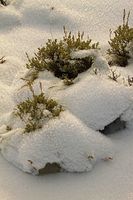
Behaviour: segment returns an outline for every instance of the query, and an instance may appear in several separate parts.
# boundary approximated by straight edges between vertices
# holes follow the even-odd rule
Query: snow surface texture
[[[74,1],[67,0],[63,1],[59,0],[50,0],[49,2],[45,0],[17,0],[19,1],[12,0],[13,4],[8,7],[0,9],[0,22],[0,42],[1,46],[0,51],[0,56],[13,56],[26,62],[25,51],[33,55],[33,52],[49,38],[59,37],[62,36],[62,26],[65,25],[70,30],[77,32],[77,30],[81,30],[90,35],[90,37],[96,41],[100,41],[103,47],[107,48],[107,42],[109,38],[109,28],[113,29],[121,22],[123,9],[130,10],[132,15],[133,1],[131,0],[126,1],[122,0],[114,1],[116,0],[107,0],[99,1],[95,0],[83,1],[78,0]],[[72,174],[64,174],[41,177],[32,177],[22,173],[10,165],[0,156],[0,169],[1,173],[0,190],[0,198],[3,200],[24,200],[22,199],[31,200],[44,199],[51,200],[55,198],[60,200],[65,199],[75,200],[88,199],[101,200],[105,199],[110,200],[133,200],[133,195],[132,191],[133,185],[133,170],[131,166],[133,165],[133,158],[132,160],[133,148],[132,144],[133,136],[132,132],[133,128],[131,125],[130,130],[121,132],[111,137],[111,138],[117,150],[116,155],[113,162],[108,164],[103,162],[99,166],[98,164],[92,172],[78,175]],[[1,120],[5,121],[10,114],[8,113],[12,108],[12,101],[10,98],[10,93],[15,85],[9,87],[9,83],[11,83],[12,79],[8,80],[3,77],[1,83],[1,88],[3,88],[0,93],[0,96],[5,95],[1,102],[0,112],[7,113],[5,117],[3,115]],[[132,62],[126,69],[120,68],[120,72],[125,75],[133,75],[132,66]],[[131,19],[129,24],[133,25],[133,21]],[[15,59],[10,67],[16,63]],[[18,188],[18,181],[20,186]],[[6,92],[5,94],[4,93],[4,88]]]
[[[106,138],[99,133],[87,128],[84,124],[71,114],[65,111],[61,114],[60,118],[55,119],[51,120],[44,126],[42,130],[29,134],[22,134],[23,130],[22,128],[16,128],[9,132],[5,133],[1,135],[3,140],[1,146],[0,145],[3,156],[19,168],[26,172],[37,174],[40,169],[44,168],[47,163],[56,163],[60,164],[61,168],[66,171],[73,172],[82,172],[91,170],[96,161],[111,155],[111,142]],[[32,160],[32,164],[28,162]]]
[[[12,87],[11,89],[8,85],[2,84],[4,83],[0,82],[0,113],[4,114],[5,113],[10,111],[11,109],[12,111],[13,106],[13,102],[11,98],[11,93],[13,92]]]
[[[1,151],[5,158],[24,171],[35,174],[41,169],[48,163],[58,163],[64,171],[80,172],[87,171],[91,170],[96,161],[109,157],[111,157],[109,151],[111,152],[111,148],[109,144],[109,139],[105,139],[105,137],[98,132],[96,132],[87,127],[74,116],[68,112],[64,111],[58,119],[50,120],[48,124],[45,124],[42,130],[31,133],[29,137],[25,134],[22,134],[24,125],[21,121],[14,118],[12,114],[9,113],[3,116],[0,121],[1,127]],[[28,87],[25,86],[22,80],[18,78],[19,76],[16,77],[16,82],[19,87],[15,88],[15,80],[13,81],[13,85],[15,89],[13,93],[14,101],[14,106],[19,103],[27,99],[32,97],[32,94]],[[49,72],[42,72],[39,76],[39,80],[36,80],[34,86],[33,86],[35,94],[40,94],[39,82],[41,81],[42,87],[46,92],[52,95],[52,90],[50,93],[49,93],[45,86],[53,86],[53,80],[57,84],[61,86],[62,81],[56,78],[53,78],[53,75]],[[91,90],[86,87],[87,91],[83,91],[83,95],[78,89],[82,84],[82,80],[86,84],[85,79],[90,76],[89,72],[81,75],[82,76],[81,80],[74,84],[77,86],[77,94],[75,98],[80,95],[83,97],[81,100],[81,104],[83,104],[84,95],[88,92],[91,96]],[[124,107],[121,111],[116,106],[118,116],[129,106],[129,99],[127,102],[123,102]],[[102,115],[105,115],[108,119],[112,114],[112,110],[108,112],[104,110],[103,111]],[[83,117],[84,113],[80,112],[76,107],[78,114],[75,114],[79,117],[86,119],[87,116]],[[74,107],[75,101],[71,100],[71,104],[67,107],[64,109],[71,109],[71,105]],[[85,106],[83,111],[88,111],[89,101]],[[99,117],[100,120],[100,114],[99,110],[93,110]],[[6,126],[12,127],[12,131],[6,131]],[[92,76],[95,82],[92,83],[92,88],[93,88],[97,80],[95,80],[95,76]],[[102,126],[106,125],[103,118],[101,122]],[[28,75],[31,72],[24,72],[24,77]],[[66,92],[70,87],[61,89]],[[117,100],[121,99],[122,94],[118,95],[118,99]],[[91,122],[95,123],[97,119],[92,119]],[[96,95],[92,94],[92,99],[94,99]],[[32,160],[32,165],[28,162]],[[115,102],[110,101],[111,105]],[[104,88],[100,87],[99,91]],[[114,84],[114,92],[116,86]],[[53,93],[57,93],[56,89]],[[89,114],[92,115],[90,110]],[[92,157],[90,160],[89,156]],[[107,97],[103,97],[106,99]]]
[[[64,86],[60,80],[56,78],[51,79],[47,80],[45,76],[50,74],[49,72],[40,72],[45,75],[40,76],[38,80],[36,80],[33,86],[35,93],[38,94],[40,93],[39,82],[41,82],[43,87],[44,93],[46,90],[46,94],[52,98],[56,99],[59,103],[69,110],[76,116],[82,120],[87,126],[95,130],[103,130],[105,126],[109,124],[122,115],[131,106],[132,102],[132,89],[118,84],[111,80],[107,76],[103,77],[98,75],[90,75],[89,71],[78,76],[73,85],[69,86]],[[13,99],[15,104],[19,103],[27,99],[27,97],[31,98],[32,94],[30,90],[25,87],[23,87],[24,83],[20,81],[20,86],[14,89],[13,95]],[[51,76],[52,78],[52,73]]]
[[[110,80],[105,79],[98,76],[92,76],[88,75],[88,76],[82,78],[80,81],[64,90],[61,90],[57,91],[54,97],[57,98],[60,103],[66,107],[74,114],[78,117],[89,127],[90,127],[95,130],[103,130],[105,126],[109,124],[119,117],[129,108],[132,103],[132,91],[129,89],[119,85]]]

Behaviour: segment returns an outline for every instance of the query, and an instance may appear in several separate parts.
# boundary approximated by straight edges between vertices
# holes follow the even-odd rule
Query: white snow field
[[[125,87],[120,79],[117,84],[108,78],[109,67],[105,58],[106,49],[108,48],[109,32],[110,27],[113,31],[122,21],[123,8],[131,12],[129,24],[133,26],[133,0],[64,0],[10,0],[11,4],[5,7],[0,5],[0,58],[5,56],[6,62],[0,65],[0,147],[1,151],[0,158],[0,200],[55,200],[53,199],[63,200],[133,200],[133,129],[133,107],[132,103],[133,95],[132,87]],[[92,69],[82,74],[77,77],[74,84],[68,87],[63,85],[62,81],[55,77],[49,72],[39,73],[39,79],[35,81],[34,87],[36,94],[39,90],[39,82],[41,81],[44,91],[49,97],[57,99],[65,108],[59,118],[50,120],[43,126],[43,129],[30,134],[22,134],[25,125],[18,120],[12,118],[12,112],[15,105],[32,95],[24,86],[24,82],[20,79],[25,75],[29,76],[25,66],[27,61],[26,52],[32,57],[37,48],[45,44],[48,38],[61,38],[63,34],[63,26],[75,33],[79,30],[90,36],[94,42],[100,41],[101,53],[84,51],[71,55],[74,57],[80,57],[90,54],[95,54],[95,61]],[[96,130],[102,130],[105,126],[113,121],[120,116],[128,122],[126,129],[110,135],[105,136]],[[54,163],[59,163],[64,172],[40,176],[32,176],[38,174],[38,170],[43,168],[46,163]],[[131,59],[127,68],[113,67],[124,77],[133,76],[133,62]],[[92,72],[94,67],[99,68],[100,72],[97,76]],[[7,132],[6,126],[12,124],[13,130]]]

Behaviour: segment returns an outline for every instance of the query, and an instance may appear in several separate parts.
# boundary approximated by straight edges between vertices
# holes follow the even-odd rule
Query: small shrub
[[[59,116],[61,111],[63,111],[63,110],[62,106],[58,104],[55,100],[47,98],[42,90],[42,87],[40,83],[40,85],[41,93],[38,95],[35,94],[32,86],[30,82],[29,84],[29,88],[32,94],[32,98],[29,98],[26,100],[17,105],[17,106],[14,111],[14,115],[20,118],[25,124],[25,132],[31,132],[36,130],[42,128],[43,125],[45,121],[54,117],[58,117]]]
[[[128,76],[127,81],[128,82],[128,86],[132,86],[133,84],[133,77]]]
[[[13,130],[12,129],[10,126],[6,126],[6,130],[9,131]]]
[[[95,75],[98,75],[99,71],[97,68],[94,68],[93,71]]]
[[[0,0],[0,4],[1,4],[5,6],[6,6],[10,3],[6,0]]]
[[[110,38],[109,45],[110,45],[110,49],[108,49],[108,53],[109,55],[114,56],[114,63],[119,65],[122,66],[126,66],[128,64],[128,60],[130,57],[129,52],[127,48],[128,44],[132,41],[133,41],[133,28],[130,28],[129,25],[129,21],[130,11],[128,14],[126,19],[126,13],[124,9],[123,18],[123,24],[119,26],[118,27],[114,32],[114,37],[112,38]]]
[[[5,57],[4,56],[0,58],[0,64],[2,64],[6,62]]]
[[[83,72],[90,68],[93,62],[93,58],[90,56],[80,59],[72,59],[71,57],[71,53],[75,51],[86,49],[97,49],[99,44],[97,43],[93,43],[92,45],[92,40],[90,39],[84,40],[84,33],[81,34],[79,31],[77,36],[72,35],[71,31],[68,33],[64,26],[64,34],[63,39],[58,41],[57,39],[53,40],[49,38],[45,46],[41,48],[38,48],[38,51],[33,58],[30,59],[28,55],[27,56],[29,62],[25,65],[28,69],[32,69],[38,72],[46,70],[53,72],[55,76],[61,79],[68,79],[72,80],[78,76],[78,74]]]
[[[110,74],[108,75],[108,79],[109,78],[114,81],[117,82],[117,80],[121,75],[116,72],[116,70],[110,69]]]

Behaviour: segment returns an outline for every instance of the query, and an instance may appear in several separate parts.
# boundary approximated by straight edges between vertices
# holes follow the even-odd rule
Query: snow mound
[[[122,116],[127,109],[128,109],[132,103],[132,92],[131,88],[121,85],[111,80],[105,76],[93,75],[90,74],[90,70],[79,75],[75,80],[73,85],[69,86],[65,86],[61,80],[57,78],[54,78],[53,74],[49,72],[45,71],[40,73],[39,77],[34,83],[33,87],[36,94],[40,94],[40,81],[42,84],[42,88],[46,95],[58,101],[62,105],[85,123],[89,127],[95,130],[103,130],[105,126],[106,126]],[[18,83],[13,93],[13,100],[15,104],[19,103],[32,96],[32,94],[30,90],[22,86],[26,83],[23,82],[23,85],[18,78],[19,85]],[[104,72],[107,71],[103,69]]]
[[[13,102],[11,98],[12,88],[4,84],[0,81],[0,115],[1,115],[8,112],[12,110],[13,106]]]
[[[1,142],[0,146],[3,156],[9,161],[22,170],[26,172],[34,174],[38,174],[40,169],[43,169],[47,163],[56,163],[60,165],[61,169],[66,171],[73,172],[79,172],[90,171],[96,162],[97,161],[111,156],[112,144],[109,139],[108,139],[98,132],[92,130],[87,127],[79,120],[77,118],[67,111],[63,111],[60,117],[49,121],[41,130],[27,134],[23,134],[23,129],[20,127],[3,134],[1,134]],[[5,127],[1,127],[3,133]]]
[[[99,50],[94,49],[90,49],[88,50],[82,50],[76,51],[71,53],[71,58],[74,59],[80,58],[81,59],[89,56],[96,57],[97,57],[99,52],[97,51]]]
[[[79,118],[89,127],[95,130],[103,130],[105,126],[109,124],[115,120],[122,115],[125,111],[125,110],[129,108],[132,102],[132,93],[131,89],[128,88],[123,86],[116,83],[111,80],[103,78],[99,76],[93,76],[89,74],[89,75],[82,76],[82,78],[74,84],[70,86],[65,89],[56,90],[55,95],[54,93],[53,98],[57,99],[57,100]]]

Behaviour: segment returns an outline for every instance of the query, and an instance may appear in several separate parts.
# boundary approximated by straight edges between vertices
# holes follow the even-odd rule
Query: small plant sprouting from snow
[[[75,83],[73,81],[72,79],[65,78],[63,81],[66,86],[69,86]]]
[[[0,0],[0,4],[4,6],[6,6],[10,3],[6,0]]]
[[[0,64],[2,64],[6,62],[5,57],[4,56],[0,58]]]
[[[114,81],[117,82],[119,77],[122,76],[118,73],[117,72],[117,71],[113,69],[110,69],[110,74],[109,72],[108,78],[109,78]]]
[[[40,82],[40,85],[41,93],[38,95],[35,94],[32,84],[29,81],[29,88],[32,94],[32,98],[29,98],[26,100],[17,105],[17,106],[14,111],[14,115],[17,117],[18,117],[24,122],[25,126],[25,131],[23,132],[29,132],[27,133],[34,131],[38,129],[41,129],[45,121],[46,121],[54,117],[58,117],[63,110],[62,106],[58,104],[55,100],[47,98],[42,90],[42,86]]]
[[[98,75],[99,71],[97,68],[94,68],[93,71],[95,75]]]
[[[129,25],[129,20],[130,12],[128,12],[127,18],[126,16],[126,12],[124,8],[123,19],[123,24],[118,26],[118,27],[114,32],[114,37],[112,38],[110,38],[109,45],[110,45],[110,49],[108,49],[108,54],[112,56],[114,59],[114,64],[117,64],[121,66],[126,66],[128,64],[128,60],[130,57],[129,51],[127,47],[128,47],[129,43],[131,43],[133,40],[133,27],[132,29]]]
[[[128,76],[127,80],[128,84],[128,86],[133,86],[133,77]]]
[[[28,55],[27,56],[29,62],[25,66],[29,69],[35,70],[38,74],[41,71],[47,70],[52,72],[57,77],[64,80],[66,79],[65,83],[72,83],[73,79],[75,79],[78,75],[78,74],[83,72],[90,68],[93,62],[93,58],[92,56],[88,56],[84,58],[73,58],[71,57],[71,53],[79,50],[98,49],[99,43],[92,43],[92,40],[88,38],[87,40],[84,40],[84,33],[80,33],[79,31],[77,36],[71,34],[71,32],[66,32],[65,26],[64,29],[64,34],[63,39],[62,39],[58,41],[57,39],[51,40],[53,39],[48,39],[46,45],[41,48],[38,48],[38,51],[33,58],[30,59]]]

